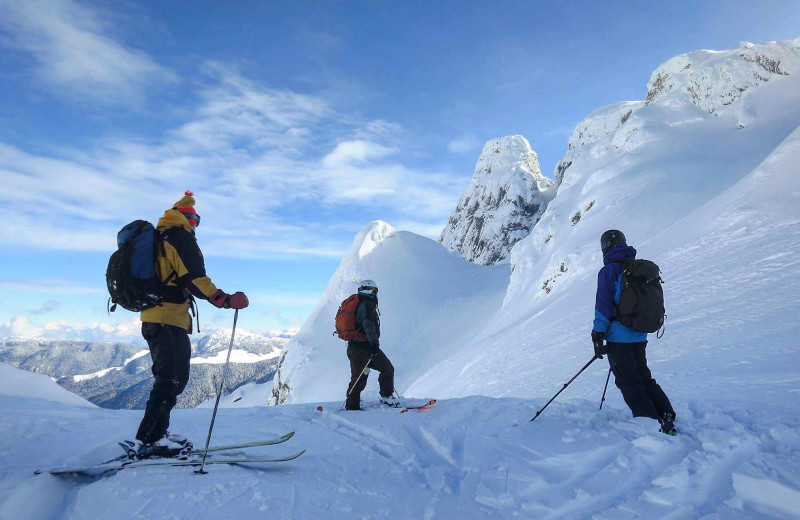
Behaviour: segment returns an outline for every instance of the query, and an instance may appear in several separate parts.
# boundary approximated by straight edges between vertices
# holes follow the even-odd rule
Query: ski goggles
[[[378,293],[378,289],[377,287],[369,286],[363,286],[358,290],[362,291],[365,290],[369,290],[374,291],[375,295],[376,294]]]
[[[196,228],[200,224],[201,218],[199,214],[195,214],[183,212],[181,212],[187,220],[192,220],[196,223],[192,226],[192,228]],[[190,224],[191,226],[191,221]]]

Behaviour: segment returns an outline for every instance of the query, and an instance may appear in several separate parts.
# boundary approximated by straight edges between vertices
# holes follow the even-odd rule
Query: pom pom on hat
[[[195,200],[193,197],[194,193],[190,190],[186,190],[184,197],[174,204],[173,209],[177,209],[187,213],[195,213],[193,206],[195,205]]]

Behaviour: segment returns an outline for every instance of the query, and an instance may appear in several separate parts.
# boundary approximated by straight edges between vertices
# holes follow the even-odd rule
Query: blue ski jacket
[[[632,260],[636,259],[636,250],[632,247],[625,244],[620,244],[608,250],[603,259],[604,267],[598,272],[598,280],[593,331],[606,333],[605,339],[610,342],[623,343],[636,343],[646,341],[648,334],[635,331],[624,326],[618,321],[611,319],[616,316],[616,307],[620,300],[622,289],[622,261]]]

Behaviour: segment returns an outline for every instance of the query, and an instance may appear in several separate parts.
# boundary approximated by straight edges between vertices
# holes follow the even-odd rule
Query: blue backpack
[[[160,305],[165,298],[157,261],[159,252],[163,247],[161,236],[151,223],[141,220],[136,220],[122,228],[117,235],[118,250],[113,253],[109,261],[106,276],[109,297],[110,312],[115,312],[117,304],[130,311],[139,312],[145,309]]]

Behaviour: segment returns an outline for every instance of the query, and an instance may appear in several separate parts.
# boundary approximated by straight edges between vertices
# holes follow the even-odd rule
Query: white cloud
[[[105,290],[77,284],[73,281],[52,279],[32,280],[19,281],[3,280],[0,279],[0,288],[16,289],[28,292],[35,292],[53,294],[67,294],[71,295],[80,294],[105,294]],[[53,302],[47,302],[49,305]]]
[[[146,346],[146,342],[141,335],[141,321],[137,316],[112,324],[95,322],[82,325],[72,324],[65,320],[54,320],[42,324],[35,322],[25,315],[18,315],[4,323],[0,323],[0,339],[13,338],[86,341],[101,342],[126,342]],[[299,330],[299,326],[288,326],[280,329],[266,329],[258,333],[267,337],[292,338]],[[225,326],[215,327],[204,324],[201,336],[193,336],[194,341],[203,336],[211,334],[221,329],[229,331]],[[226,319],[223,323],[230,326]]]
[[[19,315],[12,318],[7,322],[0,325],[0,338],[8,337],[25,338],[37,338],[59,340],[74,340],[108,342],[124,341],[140,344],[144,343],[141,333],[141,322],[137,316],[114,324],[104,323],[93,323],[78,326],[63,320],[49,321],[43,324],[32,321],[28,316]]]
[[[463,137],[462,138],[451,141],[447,144],[447,150],[452,153],[459,154],[466,154],[477,155],[481,150],[483,143],[475,137]]]
[[[6,45],[31,54],[36,61],[38,75],[59,93],[88,98],[93,102],[121,104],[141,101],[149,85],[176,81],[176,75],[158,64],[144,52],[127,47],[113,39],[110,28],[102,20],[101,13],[71,0],[0,0],[0,25],[7,34]]]
[[[393,224],[396,229],[400,229],[418,234],[438,241],[438,239],[446,225],[446,221],[442,221],[429,223],[424,223],[412,221],[400,221]]]
[[[396,153],[395,149],[378,144],[378,143],[362,140],[340,142],[330,153],[323,158],[322,164],[327,167],[332,168],[348,166],[354,163],[362,163],[369,160],[381,159]]]
[[[401,162],[402,129],[398,124],[381,120],[356,122],[354,117],[342,115],[317,97],[263,87],[218,64],[209,64],[205,71],[208,83],[200,91],[200,102],[184,123],[164,133],[159,141],[111,140],[86,151],[62,151],[60,157],[45,157],[0,143],[0,243],[58,250],[92,250],[109,252],[114,249],[116,232],[127,222],[139,217],[153,221],[188,189],[194,190],[203,224],[198,229],[205,255],[244,258],[295,256],[341,257],[353,237],[329,232],[333,223],[357,230],[363,223],[354,207],[380,214],[381,218],[430,226],[450,213],[463,187],[463,176],[408,167]]]
[[[0,326],[0,337],[7,337],[7,336],[28,338],[41,336],[44,331],[44,328],[34,323],[26,316],[16,316]]]

